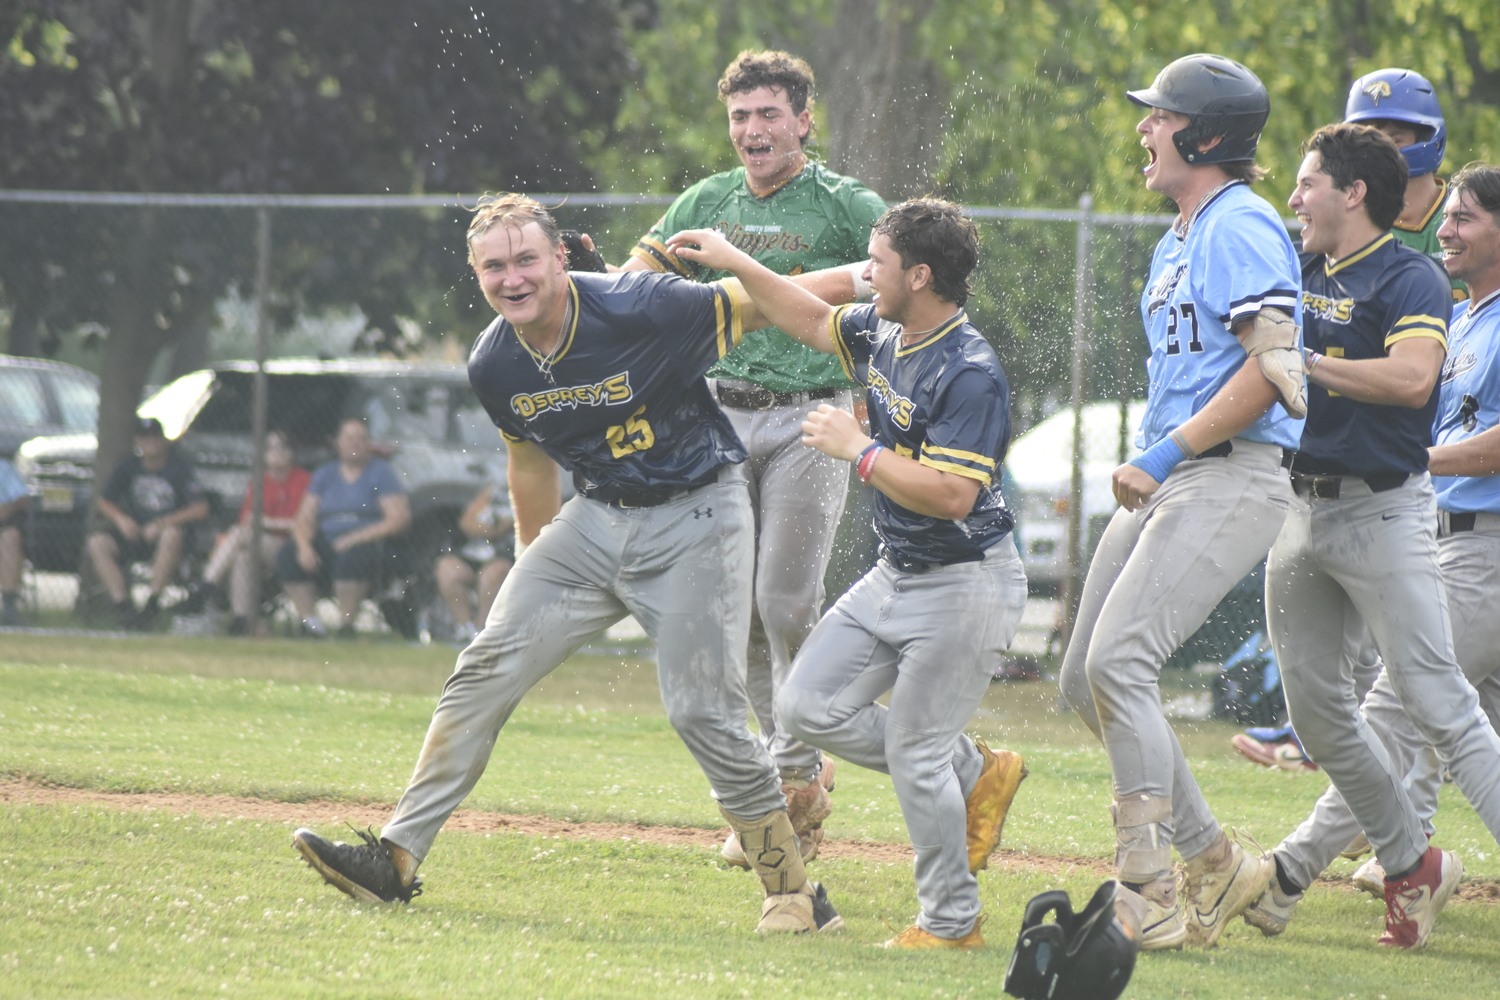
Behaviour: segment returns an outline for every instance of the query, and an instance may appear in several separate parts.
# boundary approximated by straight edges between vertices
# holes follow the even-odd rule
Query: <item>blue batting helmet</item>
[[[1400,150],[1408,163],[1410,175],[1417,176],[1437,171],[1444,157],[1446,141],[1445,119],[1432,84],[1417,72],[1399,68],[1387,68],[1370,73],[1358,79],[1351,85],[1346,104],[1345,121],[1355,123],[1373,120],[1394,120],[1418,126],[1418,142]]]

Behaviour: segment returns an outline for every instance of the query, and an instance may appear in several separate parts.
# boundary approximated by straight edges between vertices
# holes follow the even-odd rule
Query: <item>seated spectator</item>
[[[381,575],[385,540],[406,530],[410,522],[410,509],[403,485],[389,464],[374,455],[369,431],[361,418],[347,418],[341,424],[335,444],[339,457],[316,470],[295,516],[290,540],[281,547],[277,557],[277,575],[293,603],[305,633],[321,638],[327,633],[315,610],[319,589],[330,581],[341,615],[340,633],[351,637],[359,607]]]
[[[190,463],[178,456],[165,436],[160,422],[153,418],[139,418],[134,429],[135,452],[119,461],[95,502],[98,511],[109,523],[109,530],[93,532],[87,539],[87,549],[95,570],[109,594],[122,628],[148,628],[159,609],[159,596],[178,570],[190,525],[207,517],[209,507]],[[149,598],[139,613],[134,610],[128,587],[127,575],[130,564],[149,561],[153,564]]]
[[[204,571],[202,586],[194,595],[196,605],[211,602],[222,606],[222,586],[225,575],[229,577],[229,607],[233,616],[229,628],[230,634],[245,635],[259,598],[261,581],[255,578],[252,554],[252,514],[253,488],[248,488],[237,522],[218,543]],[[294,520],[311,478],[307,471],[293,464],[294,453],[284,433],[273,429],[265,437],[265,468],[262,485],[262,520],[261,565],[263,576],[271,577],[279,550],[291,537]]]
[[[455,638],[466,643],[474,637],[487,616],[500,587],[514,563],[514,517],[511,509],[497,492],[494,484],[488,484],[472,499],[459,520],[459,527],[469,540],[457,555],[450,553],[441,556],[435,564],[434,573],[438,591],[445,601],[455,626]],[[477,614],[472,602],[476,595],[476,575],[477,579]]]
[[[22,529],[30,504],[30,496],[24,480],[9,461],[0,460],[0,600],[4,601],[0,609],[0,626],[17,626],[22,624],[18,606],[18,598],[24,560]]]

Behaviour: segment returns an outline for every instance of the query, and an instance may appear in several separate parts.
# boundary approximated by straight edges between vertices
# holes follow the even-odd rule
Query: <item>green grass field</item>
[[[997,997],[1024,901],[1048,887],[1066,887],[1080,903],[1099,881],[1093,870],[1055,865],[980,875],[990,950],[974,954],[892,954],[873,948],[917,910],[909,866],[852,856],[814,863],[850,928],[833,939],[764,940],[753,934],[759,891],[749,875],[720,865],[713,850],[646,843],[445,831],[423,870],[429,890],[409,907],[359,905],[323,885],[288,846],[292,823],[85,802],[42,804],[0,800],[0,996],[271,996],[760,997]],[[0,777],[67,788],[248,796],[275,801],[393,802],[403,787],[453,652],[386,645],[152,639],[114,640],[6,636],[0,651]],[[581,655],[546,680],[503,733],[488,771],[465,808],[560,818],[715,828],[722,825],[703,778],[662,717],[650,663]],[[1287,935],[1273,941],[1237,922],[1216,951],[1143,956],[1127,997],[1153,997],[1493,997],[1500,977],[1500,905],[1454,901],[1425,953],[1394,955],[1374,946],[1383,907],[1368,898],[1333,884],[1311,890]],[[1006,828],[1005,847],[1051,857],[1107,858],[1111,850],[1106,759],[1072,716],[1055,712],[1055,685],[995,685],[974,725],[977,732],[1026,754],[1030,771]],[[1179,732],[1217,814],[1270,846],[1304,816],[1325,781],[1250,768],[1227,747],[1228,725],[1184,726]],[[829,838],[904,843],[904,829],[888,778],[848,766],[841,768]],[[1500,881],[1500,851],[1455,791],[1445,787],[1438,842],[1461,852],[1471,878]],[[1340,861],[1329,874],[1346,877],[1354,865]]]

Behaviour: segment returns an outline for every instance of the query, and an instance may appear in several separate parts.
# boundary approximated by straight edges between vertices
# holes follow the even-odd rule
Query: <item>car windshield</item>
[[[69,375],[59,374],[54,376],[53,383],[63,425],[72,432],[94,432],[97,427],[99,397],[97,385],[88,380]]]
[[[25,426],[41,426],[48,424],[46,403],[40,378],[35,371],[21,368],[0,368],[0,423]]]

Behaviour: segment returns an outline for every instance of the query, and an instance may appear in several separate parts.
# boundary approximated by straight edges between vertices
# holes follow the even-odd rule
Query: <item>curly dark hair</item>
[[[940,199],[924,198],[905,202],[891,208],[875,223],[872,232],[885,235],[901,258],[903,270],[925,263],[931,270],[933,292],[943,300],[962,307],[973,290],[969,278],[978,262],[979,239],[976,225],[962,215],[960,206]]]
[[[1450,181],[1450,192],[1455,193],[1462,191],[1468,193],[1476,204],[1485,211],[1500,220],[1500,167],[1479,161],[1475,161],[1464,166]]]
[[[1365,208],[1372,223],[1380,230],[1389,230],[1403,210],[1409,171],[1406,161],[1393,141],[1378,129],[1361,124],[1339,123],[1324,126],[1316,131],[1302,146],[1303,153],[1318,152],[1320,156],[1320,171],[1328,175],[1336,189],[1345,191],[1357,180],[1366,184]]]
[[[802,111],[815,111],[814,73],[806,61],[786,52],[777,50],[760,51],[748,49],[741,52],[725,70],[717,85],[720,102],[726,102],[730,96],[758,89],[763,87],[784,92],[794,115],[800,116]],[[816,134],[816,122],[814,118],[802,140],[803,145]]]

